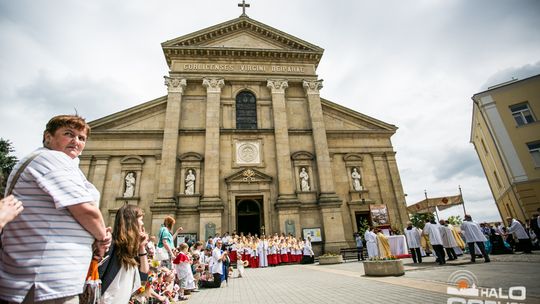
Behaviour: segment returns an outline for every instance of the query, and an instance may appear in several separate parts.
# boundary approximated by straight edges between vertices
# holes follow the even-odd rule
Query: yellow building
[[[474,145],[482,165],[501,217],[511,216],[523,221],[530,218],[540,207],[540,121],[540,74],[523,80],[514,80],[494,86],[483,92],[478,93],[473,96],[473,114],[471,132],[471,141]]]

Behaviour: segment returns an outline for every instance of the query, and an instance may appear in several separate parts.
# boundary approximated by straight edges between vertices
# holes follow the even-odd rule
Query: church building
[[[92,132],[80,163],[81,168],[102,195],[100,208],[108,225],[113,225],[116,210],[126,203],[140,206],[145,212],[145,225],[155,236],[166,215],[172,215],[187,234],[203,239],[215,234],[238,232],[263,234],[288,233],[298,236],[312,235],[316,253],[354,246],[353,234],[363,222],[402,228],[408,220],[404,195],[391,138],[398,128],[320,97],[323,82],[316,74],[324,49],[243,15],[238,18],[162,43],[163,52],[170,71],[165,77],[166,95],[91,122]]]

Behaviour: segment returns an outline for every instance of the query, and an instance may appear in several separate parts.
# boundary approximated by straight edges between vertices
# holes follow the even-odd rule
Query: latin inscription
[[[285,65],[260,65],[238,64],[237,65],[231,64],[211,64],[189,63],[183,63],[182,67],[184,71],[207,71],[230,72],[249,72],[272,73],[307,73],[305,66]]]

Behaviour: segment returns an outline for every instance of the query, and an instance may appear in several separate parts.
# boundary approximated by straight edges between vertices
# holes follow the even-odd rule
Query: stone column
[[[342,201],[336,193],[334,183],[330,157],[329,153],[323,114],[319,92],[322,87],[322,80],[318,80],[310,81],[304,80],[303,85],[308,99],[312,130],[315,148],[316,158],[319,176],[320,190],[319,202],[324,229],[325,244],[324,248],[325,252],[339,252],[339,249],[348,246],[345,240],[344,225],[341,209]]]
[[[203,196],[200,202],[199,210],[200,214],[199,229],[199,236],[205,236],[209,227],[215,227],[215,233],[221,233],[222,223],[222,215],[224,208],[223,203],[219,195],[219,191],[220,139],[220,101],[221,89],[224,85],[224,79],[220,78],[203,78],[203,86],[207,88],[206,113],[205,153],[204,156]]]
[[[267,81],[267,85],[271,90],[274,125],[274,130],[276,153],[276,157],[278,181],[278,189],[279,193],[277,201],[277,205],[284,204],[297,204],[298,200],[294,192],[294,181],[291,169],[291,157],[288,130],[287,110],[285,103],[285,90],[288,86],[287,80],[272,79]]]
[[[168,89],[168,97],[162,148],[162,156],[159,177],[159,186],[157,199],[155,203],[161,207],[174,211],[175,207],[176,196],[175,189],[175,181],[177,162],[177,157],[179,130],[181,113],[181,105],[182,97],[186,84],[186,79],[178,77],[165,77],[165,84]],[[169,210],[162,210],[166,212]]]
[[[394,192],[395,198],[395,208],[397,217],[395,225],[402,230],[406,225],[407,221],[409,220],[407,211],[406,206],[406,202],[404,193],[399,173],[395,156],[395,152],[387,152],[386,155],[389,174]]]

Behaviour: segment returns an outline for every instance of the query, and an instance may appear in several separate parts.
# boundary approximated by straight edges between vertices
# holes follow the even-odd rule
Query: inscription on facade
[[[225,72],[248,73],[267,73],[308,74],[312,74],[315,72],[314,67],[299,65],[283,65],[261,64],[224,64],[202,63],[181,63],[179,62],[174,65],[181,71],[202,72]]]

